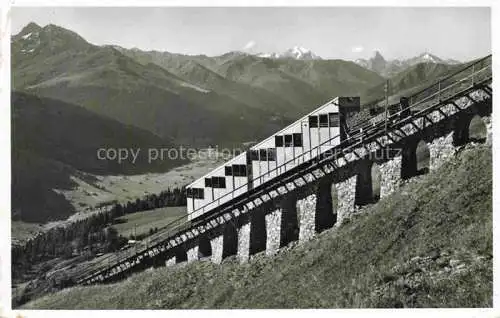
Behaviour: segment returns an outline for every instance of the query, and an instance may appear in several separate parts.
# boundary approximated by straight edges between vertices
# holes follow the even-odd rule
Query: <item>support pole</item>
[[[389,84],[389,80],[387,80],[384,88],[385,96],[385,132],[387,135],[388,117],[388,98]]]

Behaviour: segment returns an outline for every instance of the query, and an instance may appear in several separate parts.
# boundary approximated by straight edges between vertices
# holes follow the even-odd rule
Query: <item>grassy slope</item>
[[[399,192],[371,207],[339,228],[323,232],[317,239],[296,248],[283,250],[274,258],[256,256],[249,264],[241,265],[229,260],[219,267],[207,262],[198,262],[176,268],[163,268],[136,274],[125,281],[109,285],[71,288],[26,304],[26,308],[225,308],[370,307],[435,307],[487,307],[492,305],[492,173],[491,148],[482,146],[471,150],[464,150],[457,158],[434,173],[414,179]]]
[[[19,92],[12,92],[12,135],[13,147],[15,151],[31,151],[45,158],[58,161],[85,172],[101,175],[123,174],[128,175],[150,172],[163,172],[187,162],[187,160],[174,159],[170,160],[160,160],[149,162],[147,154],[148,149],[170,148],[176,146],[168,139],[163,139],[145,130],[124,124],[106,117],[100,116],[81,107],[56,100],[45,98]],[[97,152],[99,148],[128,149],[142,149],[135,162],[130,158],[120,163],[116,160],[103,160],[97,157]]]
[[[135,233],[137,235],[147,234],[151,228],[160,228],[166,225],[187,213],[185,205],[180,207],[169,207],[125,215],[117,220],[124,223],[119,223],[112,226],[117,230],[119,235],[129,237]]]

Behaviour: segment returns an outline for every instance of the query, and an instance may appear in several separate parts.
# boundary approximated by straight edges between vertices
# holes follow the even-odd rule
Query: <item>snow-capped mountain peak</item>
[[[281,58],[288,58],[300,60],[308,60],[321,59],[321,58],[310,50],[306,48],[299,46],[295,46],[281,53],[261,53],[257,54],[257,56],[265,58],[272,58],[276,59]]]
[[[298,46],[294,46],[294,47],[284,52],[284,55],[288,57],[292,57],[296,59],[302,59],[311,57],[312,58],[317,57],[312,51],[306,48]]]
[[[438,61],[438,59],[436,59],[436,57],[428,53],[425,53],[421,55],[421,58],[426,60],[433,61]]]
[[[18,49],[20,53],[24,54],[33,53],[40,44],[40,33],[42,29],[41,27],[34,23],[30,23],[22,29],[18,34],[12,37],[11,42],[18,42],[14,46]]]
[[[409,60],[413,63],[411,64],[420,63],[424,63],[422,62],[429,63],[443,63],[443,60],[440,58],[434,55],[427,52],[425,52],[416,57]]]
[[[25,35],[21,36],[21,38],[25,40],[30,37],[33,33],[31,32]]]

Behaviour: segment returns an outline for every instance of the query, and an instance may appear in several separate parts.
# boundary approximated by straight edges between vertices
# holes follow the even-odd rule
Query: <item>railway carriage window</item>
[[[275,143],[276,147],[283,147],[283,136],[275,136]]]
[[[328,127],[328,115],[324,114],[320,115],[319,116],[319,126],[322,127]]]
[[[242,177],[246,176],[246,166],[244,165],[233,165],[233,174],[234,176],[238,176]]]
[[[301,147],[303,145],[302,142],[302,134],[300,133],[294,133],[293,136],[293,146],[296,147]]]
[[[269,161],[275,161],[276,159],[276,149],[274,148],[268,148],[267,151],[267,157]]]
[[[204,189],[202,188],[187,188],[187,192],[186,194],[188,198],[203,199],[204,199]]]
[[[340,126],[339,115],[338,113],[329,113],[329,121],[330,127],[338,127]]]
[[[204,199],[204,189],[200,188],[195,188],[193,189],[194,191],[194,198],[199,199]]]
[[[259,150],[260,156],[260,161],[266,161],[268,160],[267,151],[266,149],[261,149]]]
[[[212,187],[212,179],[210,178],[205,178],[205,187]]]
[[[232,176],[233,172],[232,170],[232,166],[226,166],[225,169],[225,175],[228,176]]]
[[[310,128],[314,128],[318,127],[318,117],[316,116],[309,116],[309,126]]]
[[[194,189],[196,190],[195,193],[195,199],[204,199],[205,197],[205,193],[204,189]]]
[[[225,188],[226,186],[225,177],[212,177],[212,187],[215,188]]]
[[[286,135],[284,136],[285,138],[285,147],[292,147],[293,145],[293,139],[292,135]]]
[[[250,157],[252,161],[258,161],[259,159],[258,151],[256,150],[250,150]]]

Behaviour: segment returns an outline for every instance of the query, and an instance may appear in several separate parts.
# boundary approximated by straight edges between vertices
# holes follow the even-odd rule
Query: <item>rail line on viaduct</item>
[[[185,261],[190,262],[206,257],[217,264],[230,255],[236,255],[240,262],[246,262],[254,254],[261,252],[272,255],[292,241],[306,242],[318,233],[341,223],[362,205],[372,203],[395,192],[403,181],[424,172],[417,164],[417,147],[427,147],[430,155],[428,170],[434,171],[456,153],[458,147],[470,141],[468,131],[472,121],[483,121],[486,132],[485,141],[491,143],[492,131],[491,55],[468,65],[463,69],[410,96],[410,108],[392,115],[385,121],[376,122],[372,120],[362,121],[352,135],[331,151],[322,154],[288,171],[275,180],[253,189],[244,197],[225,203],[207,215],[190,221],[186,217],[173,222],[168,228],[153,235],[147,243],[131,249],[98,258],[76,277],[76,284],[89,284],[114,281],[125,277],[132,272],[140,271],[153,266],[168,266]],[[380,194],[375,194],[372,185],[372,169],[377,169],[380,177]]]

